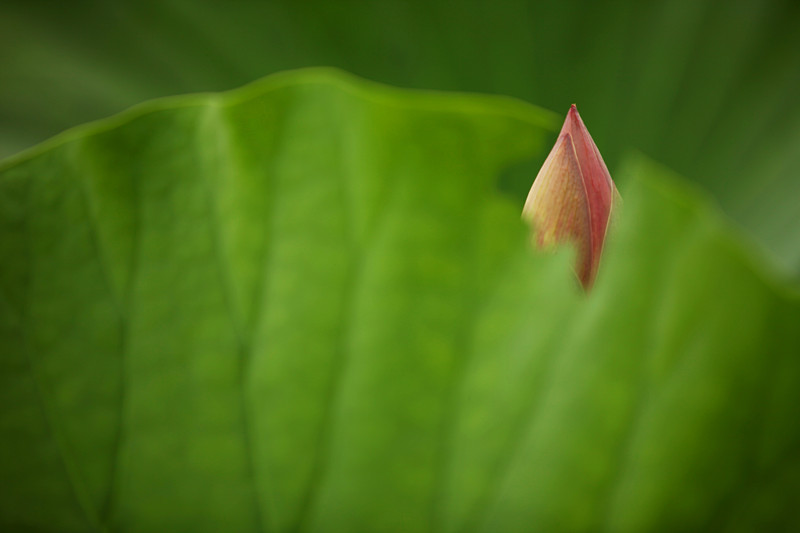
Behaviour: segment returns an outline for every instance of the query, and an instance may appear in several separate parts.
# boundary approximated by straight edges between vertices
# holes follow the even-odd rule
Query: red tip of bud
[[[576,246],[578,254],[576,272],[585,289],[590,288],[597,273],[613,205],[618,193],[605,164],[578,112],[576,106],[572,103],[556,143],[535,180],[523,210],[523,217],[531,222],[536,236],[536,244],[540,247],[547,247],[565,242],[569,242]]]

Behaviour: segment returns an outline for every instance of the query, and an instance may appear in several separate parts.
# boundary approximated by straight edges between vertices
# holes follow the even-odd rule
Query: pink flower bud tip
[[[556,245],[568,243],[576,247],[577,255],[575,268],[576,274],[584,288],[588,290],[592,285],[596,275],[614,204],[618,203],[619,195],[607,167],[573,103],[570,109],[555,145],[546,159],[533,184],[524,206],[522,217],[532,225],[534,242],[539,248],[548,249]]]

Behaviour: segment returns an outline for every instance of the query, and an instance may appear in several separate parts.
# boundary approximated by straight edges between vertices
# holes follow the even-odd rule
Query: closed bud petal
[[[554,147],[546,159],[533,184],[523,209],[523,218],[532,225],[534,242],[539,248],[548,248],[565,243],[570,243],[576,248],[577,254],[575,271],[585,290],[590,288],[596,276],[614,204],[618,202],[619,195],[605,164],[598,150],[574,105],[572,105]]]

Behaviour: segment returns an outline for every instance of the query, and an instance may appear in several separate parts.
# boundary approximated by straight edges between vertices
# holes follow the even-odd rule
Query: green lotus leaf
[[[503,191],[511,176],[545,158],[560,120],[550,113],[509,98],[393,90],[323,68],[277,75],[230,93],[189,96],[149,102],[110,119],[71,130],[0,165],[0,528],[6,531],[548,531],[791,531],[800,528],[800,401],[800,297],[776,277],[703,195],[643,156],[632,157],[618,170],[625,202],[592,291],[584,295],[571,271],[571,251],[542,256],[531,249],[518,198]]]

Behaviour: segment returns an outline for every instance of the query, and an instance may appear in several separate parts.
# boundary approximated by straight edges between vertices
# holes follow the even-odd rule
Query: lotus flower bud
[[[533,184],[523,209],[522,217],[532,225],[534,242],[538,247],[546,249],[564,243],[569,243],[575,246],[577,253],[575,271],[583,287],[588,290],[594,282],[614,205],[618,203],[619,195],[605,164],[596,146],[573,104],[570,109],[554,147],[546,159]]]

